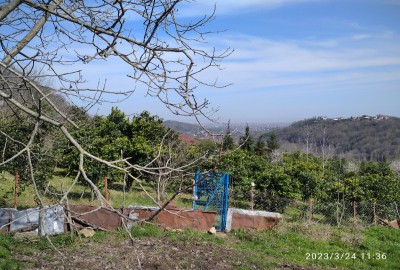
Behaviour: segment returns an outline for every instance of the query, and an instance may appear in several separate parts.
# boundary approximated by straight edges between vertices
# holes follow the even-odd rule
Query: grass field
[[[109,184],[109,201],[114,208],[121,208],[123,205],[125,195],[125,207],[132,205],[138,205],[155,206],[156,193],[153,187],[148,185],[144,185],[146,192],[141,189],[138,184],[134,184],[131,191],[124,194],[122,191],[122,181],[120,182],[113,182]],[[43,203],[48,205],[58,202],[62,195],[61,189],[68,190],[73,182],[72,178],[63,176],[62,172],[58,172],[46,185],[46,191],[42,196]],[[14,176],[4,172],[0,172],[0,207],[13,207],[14,203]],[[70,203],[75,204],[98,204],[97,200],[93,199],[90,188],[79,184],[74,185],[69,194]],[[32,207],[36,207],[35,197],[35,193],[32,185],[25,185],[21,183],[18,194],[18,209],[24,209]],[[193,202],[189,199],[193,196],[189,194],[181,194],[176,198],[175,203],[181,207],[191,207]],[[151,194],[152,198],[150,198],[146,193]],[[104,188],[102,188],[103,194],[104,196]]]
[[[331,231],[321,239],[320,232],[313,236],[311,228],[297,227],[282,223],[275,229],[263,231],[248,231],[240,230],[218,237],[190,230],[176,231],[164,231],[154,225],[145,225],[134,227],[131,232],[140,247],[143,242],[145,247],[154,246],[151,250],[146,252],[146,258],[154,263],[158,262],[157,256],[169,256],[175,259],[169,263],[181,264],[188,260],[201,268],[211,260],[221,260],[218,254],[223,254],[229,250],[229,255],[224,258],[224,269],[376,269],[400,269],[400,231],[382,227],[372,227],[361,230],[357,229],[339,230],[335,228],[323,228]],[[132,260],[132,257],[117,256],[130,245],[127,241],[127,233],[118,230],[112,233],[98,232],[94,238],[86,239],[67,235],[51,236],[54,245],[65,257],[64,263],[60,260],[60,256],[52,247],[46,239],[14,237],[10,235],[0,234],[0,269],[10,269],[39,268],[47,263],[51,265],[48,269],[56,269],[65,263],[74,265],[92,256],[87,247],[91,246],[91,250],[107,250],[111,246],[119,250],[116,254],[110,253],[107,260],[118,260],[117,266],[123,264],[125,260]],[[191,255],[177,253],[178,249],[187,250],[198,250],[205,254],[210,250],[215,251],[194,262]],[[100,258],[90,269],[99,269],[105,265]],[[157,243],[166,243],[171,248],[155,249]],[[322,257],[318,259],[318,253],[323,253]],[[158,269],[175,269],[171,267]],[[151,267],[143,269],[157,269]]]
[[[355,269],[400,269],[400,230],[380,226],[363,228],[359,227],[334,227],[329,225],[317,224],[310,225],[292,221],[289,213],[274,229],[263,231],[239,230],[216,236],[190,230],[165,231],[154,225],[146,224],[133,227],[131,233],[134,238],[135,252],[143,255],[143,269],[175,269],[174,264],[180,269]],[[73,235],[61,235],[50,237],[53,244],[63,255],[63,260],[47,239],[23,237],[16,235],[0,234],[0,269],[57,269],[64,265],[69,269],[74,269],[86,261],[85,269],[105,269],[111,262],[117,270],[130,265],[135,269],[136,262],[129,247],[133,246],[128,240],[127,232],[120,230],[111,233],[97,232],[95,237],[86,239]],[[13,176],[3,173],[0,176],[0,207],[13,207]],[[155,205],[144,192],[135,187],[126,196],[126,204]],[[82,204],[97,203],[90,200],[90,191],[78,184],[72,191],[71,203]],[[19,207],[23,208],[35,206],[32,187],[27,186],[19,193]],[[49,189],[56,193],[60,191],[62,182],[65,189],[72,183],[72,179],[58,176],[50,181]],[[122,191],[110,190],[110,199],[114,207],[122,207]],[[190,193],[177,199],[177,205],[190,207]],[[44,196],[44,202],[49,204],[55,201],[54,196]],[[104,250],[108,252],[106,256],[100,256],[95,251],[100,252]],[[149,193],[154,194],[154,190],[148,186]],[[88,258],[96,258],[92,261],[88,262]]]

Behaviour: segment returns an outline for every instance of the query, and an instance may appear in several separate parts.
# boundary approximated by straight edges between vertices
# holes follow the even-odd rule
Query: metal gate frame
[[[217,211],[217,216],[215,224],[216,231],[224,231],[226,228],[226,221],[228,209],[228,200],[229,178],[230,178],[229,174],[223,173],[212,172],[208,173],[201,173],[198,171],[196,171],[195,176],[195,185],[193,193],[195,199],[193,203],[193,209],[195,210],[202,207],[204,211],[207,210],[213,210]]]

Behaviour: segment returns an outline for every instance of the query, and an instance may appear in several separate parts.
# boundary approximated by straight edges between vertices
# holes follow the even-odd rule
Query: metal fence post
[[[199,170],[196,170],[194,180],[195,184],[194,182],[193,193],[193,210],[196,210],[197,206],[196,203],[198,196],[197,198],[198,194],[198,188],[197,184],[199,180],[199,176],[200,174]]]
[[[225,231],[226,227],[227,214],[229,205],[228,203],[229,201],[229,174],[224,174],[224,186],[223,201],[223,205],[222,209],[223,213],[222,214],[222,218],[221,231]]]

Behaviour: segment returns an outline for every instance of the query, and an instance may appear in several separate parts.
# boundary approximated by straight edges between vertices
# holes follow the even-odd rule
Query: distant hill
[[[380,160],[384,158],[391,160],[400,159],[400,118],[380,115],[372,117],[365,115],[364,116],[345,119],[338,118],[334,119],[329,119],[325,117],[319,117],[296,122],[289,126],[284,128],[275,130],[275,132],[285,148],[293,150],[307,150],[307,140],[308,142],[308,151],[317,154],[321,154],[323,149],[330,154],[340,154],[346,157],[365,160]]]
[[[230,129],[232,137],[237,141],[239,140],[239,137],[243,135],[247,124],[249,125],[250,129],[250,133],[253,137],[257,138],[261,135],[277,128],[289,126],[287,123],[230,123]],[[177,121],[167,120],[163,122],[165,126],[181,133],[194,137],[198,139],[202,139],[208,137],[208,133],[197,124],[193,124]],[[207,123],[204,127],[209,131],[215,134],[224,134],[227,130],[227,123]]]
[[[163,122],[165,126],[166,126],[177,131],[179,131],[183,133],[195,132],[199,132],[201,129],[201,127],[200,126],[196,124],[192,124],[184,122],[169,120],[167,120]]]
[[[365,116],[355,117],[344,119],[340,118],[330,119],[326,117],[317,117],[296,122],[288,126],[277,125],[273,126],[265,124],[257,126],[251,126],[252,135],[256,138],[260,134],[273,129],[277,135],[284,149],[290,151],[300,150],[306,152],[308,143],[308,152],[318,155],[322,155],[323,150],[325,154],[332,155],[340,155],[344,157],[363,160],[381,160],[385,158],[389,160],[400,160],[400,118],[382,115],[374,116]],[[194,138],[201,139],[205,137],[206,133],[199,125],[176,121],[167,120],[163,123],[168,127],[181,133],[189,135]],[[243,133],[246,124],[231,124],[231,130],[232,134],[237,140]],[[225,132],[227,126],[221,125],[217,125],[210,128],[215,132]]]
[[[165,126],[181,133],[197,138],[202,138],[205,136],[205,132],[200,126],[196,124],[192,124],[183,122],[170,120],[167,120],[163,122]]]

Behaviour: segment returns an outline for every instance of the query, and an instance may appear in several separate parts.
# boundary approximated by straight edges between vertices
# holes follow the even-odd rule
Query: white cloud
[[[225,39],[222,44],[231,45],[235,50],[231,57],[222,65],[225,69],[217,75],[223,83],[231,82],[234,86],[226,91],[235,90],[269,88],[283,86],[310,85],[323,84],[327,85],[337,83],[350,83],[367,84],[371,82],[400,80],[400,46],[398,40],[375,40],[371,34],[371,39],[353,41],[353,37],[345,37],[341,39],[325,41],[323,40],[310,42],[301,40],[277,41],[248,36],[232,36]],[[216,76],[214,72],[203,76]]]
[[[267,9],[272,9],[287,5],[304,3],[309,2],[315,2],[328,1],[326,0],[244,0],[240,1],[226,0],[198,0],[180,8],[180,12],[181,16],[202,16],[205,14],[209,14],[213,9],[215,5],[217,14],[231,14],[244,12],[260,8]]]
[[[376,39],[375,40],[394,39],[396,38],[396,33],[393,31],[382,31],[384,32],[372,33],[362,33],[353,35],[352,38],[355,40]]]
[[[400,43],[396,35],[389,38],[382,38],[385,33],[372,33],[365,32],[366,38],[360,38],[356,40],[350,35],[339,38],[323,40],[319,39],[305,40],[271,40],[266,38],[244,35],[219,35],[217,40],[210,40],[210,43],[220,48],[231,47],[235,49],[234,53],[222,63],[223,71],[207,70],[199,76],[201,80],[211,82],[218,76],[220,84],[234,83],[231,87],[220,89],[207,89],[200,87],[197,94],[201,96],[207,96],[213,101],[213,97],[223,96],[228,97],[242,93],[248,93],[249,97],[258,91],[266,92],[284,87],[296,91],[300,89],[314,89],[320,91],[327,89],[361,87],[376,84],[378,92],[380,83],[391,83],[400,81]],[[133,89],[136,84],[125,75],[129,73],[130,68],[112,58],[107,61],[100,61],[93,65],[78,65],[83,69],[87,79],[93,84],[97,82],[99,78],[103,79],[107,78],[107,85],[117,90]],[[130,109],[139,107],[143,105],[152,106],[150,100],[146,102],[142,100],[144,93],[139,86],[135,105],[130,101]]]
[[[355,40],[360,40],[367,39],[371,38],[371,36],[367,34],[356,34],[358,35],[354,35],[353,38]]]

